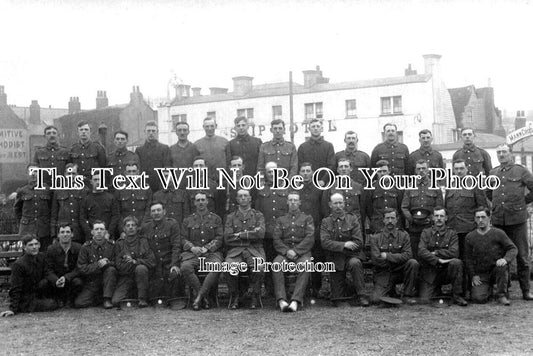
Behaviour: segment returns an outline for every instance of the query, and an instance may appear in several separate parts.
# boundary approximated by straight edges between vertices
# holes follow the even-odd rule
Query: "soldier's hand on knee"
[[[180,274],[180,270],[179,267],[175,266],[172,266],[170,270],[171,275],[173,272],[175,275],[179,275]]]
[[[501,267],[502,267],[507,265],[507,261],[503,258],[501,258],[496,261],[496,266]]]
[[[473,276],[472,281],[472,286],[478,286],[482,284],[480,277],[476,275],[477,276]]]

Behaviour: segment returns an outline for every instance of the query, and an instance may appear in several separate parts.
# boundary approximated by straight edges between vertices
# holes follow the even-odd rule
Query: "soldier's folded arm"
[[[90,263],[87,249],[83,248],[80,251],[78,258],[77,264],[78,268],[83,275],[91,275],[100,274],[101,272],[100,268],[97,261]]]
[[[149,269],[153,269],[154,268],[156,263],[155,260],[155,255],[149,245],[147,240],[145,239],[141,239],[140,244],[141,248],[144,252],[141,257],[137,259],[138,264],[144,265],[145,266]]]
[[[245,236],[241,236],[245,239],[251,241],[262,240],[264,239],[265,231],[265,220],[263,214],[260,212],[256,212],[256,219],[255,226],[254,230],[246,232]]]
[[[332,240],[332,237],[328,229],[327,221],[323,220],[321,225],[320,236],[321,244],[322,248],[328,251],[337,252],[343,252],[344,248],[345,242],[341,241],[336,241]]]
[[[435,255],[443,259],[449,259],[458,258],[459,256],[459,250],[458,237],[457,233],[453,230],[448,230],[447,234],[451,234],[450,241],[450,245],[449,243],[448,248],[439,249],[435,251]]]
[[[400,253],[387,253],[387,258],[386,256],[387,261],[388,261],[395,264],[401,264],[406,262],[410,259],[412,258],[412,254],[410,240],[409,236],[406,232],[402,231],[399,231],[399,234],[403,235],[404,239],[403,243],[402,244],[402,248]]]
[[[418,250],[418,255],[419,259],[435,267],[438,263],[439,258],[434,254],[433,254],[428,250],[427,245],[427,241],[429,241],[431,237],[431,228],[423,230],[423,231],[421,235]]]
[[[380,246],[379,239],[379,233],[374,235],[370,235],[370,250],[371,260],[374,265],[380,267],[387,267],[388,265],[387,261],[385,258],[381,257],[381,252],[379,246]]]

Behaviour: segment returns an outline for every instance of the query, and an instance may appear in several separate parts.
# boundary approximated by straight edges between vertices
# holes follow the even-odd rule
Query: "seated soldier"
[[[54,288],[55,297],[60,306],[63,305],[72,306],[76,297],[82,289],[83,284],[77,264],[78,259],[81,246],[79,243],[72,241],[74,237],[72,227],[67,222],[59,225],[57,233],[58,238],[58,242],[49,246],[46,253],[46,261],[50,269],[50,273],[48,279]]]
[[[273,242],[275,250],[278,254],[272,262],[281,264],[285,262],[304,263],[311,260],[311,250],[314,244],[314,225],[313,218],[309,215],[305,214],[300,211],[301,202],[299,193],[295,192],[290,192],[287,198],[288,208],[289,212],[276,220],[273,236]],[[309,271],[298,272],[296,282],[290,304],[287,301],[287,297],[285,287],[284,271],[273,271],[274,290],[277,302],[282,312],[296,312],[299,304],[302,305],[304,296],[309,279]]]
[[[264,277],[264,267],[259,270],[251,270],[254,265],[254,258],[266,259],[263,246],[263,242],[265,231],[265,221],[262,213],[251,208],[251,196],[248,190],[241,189],[237,193],[237,201],[239,205],[238,209],[227,216],[224,232],[224,240],[227,250],[226,263],[240,263],[245,262],[248,267],[250,279],[250,283],[252,287],[252,297],[250,308],[255,310],[260,304],[259,298],[261,291],[261,287]],[[230,309],[239,309],[239,295],[238,272],[235,276],[228,272],[227,277],[227,282],[229,291],[232,296]]]
[[[132,293],[135,286],[139,303],[138,306],[142,308],[149,306],[147,302],[149,283],[149,272],[155,267],[155,256],[149,245],[147,239],[138,234],[138,221],[136,217],[132,216],[124,217],[122,230],[125,236],[120,238],[115,245],[115,259],[116,265],[119,275],[117,286],[113,294],[112,301],[113,305],[119,304],[121,300],[128,298]]]
[[[363,250],[363,239],[359,222],[357,216],[345,212],[344,196],[339,193],[335,193],[330,196],[330,201],[329,205],[331,214],[322,220],[320,235],[322,247],[326,254],[326,261],[332,261],[335,265],[335,272],[330,272],[331,280],[331,300],[335,306],[344,306],[348,299],[353,298],[346,295],[346,272],[350,273],[354,284],[356,296],[361,306],[367,307],[370,304],[364,294],[364,273],[362,264],[362,260],[365,258]]]
[[[506,296],[508,285],[509,275],[508,266],[517,256],[518,250],[503,230],[498,229],[491,226],[490,210],[482,207],[475,210],[475,221],[477,225],[477,229],[467,234],[465,241],[465,261],[466,267],[472,282],[472,288],[471,295],[473,303],[486,303],[490,297],[489,292],[496,283],[496,296],[498,303],[509,306],[510,302]]]
[[[98,304],[103,297],[103,305],[105,309],[109,309],[113,307],[111,300],[116,286],[118,273],[115,264],[114,244],[105,237],[107,233],[105,223],[100,220],[95,220],[92,225],[91,235],[92,239],[81,247],[78,259],[78,268],[84,280],[84,286],[81,292],[75,300],[75,307],[82,308]]]
[[[46,263],[44,254],[39,253],[40,244],[38,239],[33,235],[25,235],[21,240],[24,250],[24,254],[15,261],[12,266],[9,295],[10,301],[9,310],[0,313],[2,317],[12,316],[16,313],[48,311],[57,309],[57,302],[53,299],[49,298],[50,290],[50,285],[47,279],[48,274],[50,273]]]
[[[200,310],[201,305],[204,309],[209,309],[210,305],[209,301],[206,297],[210,289],[218,283],[219,272],[209,272],[202,285],[196,273],[200,267],[200,258],[206,262],[218,264],[222,263],[223,227],[221,218],[207,209],[208,200],[207,196],[204,192],[196,193],[194,204],[197,211],[184,219],[181,230],[181,236],[182,250],[180,258],[181,260],[181,271],[185,281],[193,290],[193,310]],[[177,256],[173,256],[173,261],[178,260]]]
[[[419,264],[416,260],[412,259],[412,254],[409,234],[403,230],[399,230],[396,226],[398,217],[397,211],[390,208],[384,209],[384,227],[381,232],[373,235],[370,240],[371,252],[371,256],[374,267],[374,290],[372,300],[374,302],[379,302],[380,298],[388,295],[395,290],[396,283],[403,283],[405,300],[409,304],[417,304],[414,298],[415,288],[415,284],[417,277],[419,268]]]
[[[462,261],[457,258],[459,255],[458,238],[457,233],[453,229],[446,226],[447,217],[446,210],[439,206],[434,208],[432,218],[433,222],[433,226],[424,230],[421,235],[419,246],[418,255],[421,265],[420,270],[420,284],[419,291],[421,302],[428,302],[431,298],[435,297],[435,288],[439,288],[443,284],[451,283],[453,290],[453,302],[461,306],[467,306],[467,302],[461,297],[463,272]]]

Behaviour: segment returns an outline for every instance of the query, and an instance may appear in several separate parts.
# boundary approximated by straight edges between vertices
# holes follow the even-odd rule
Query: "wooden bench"
[[[9,235],[0,235],[0,260],[5,260],[5,265],[0,266],[0,275],[9,275],[11,272],[11,268],[9,265],[17,258],[21,256],[23,252],[21,246],[12,246],[21,239],[18,234],[11,234]]]

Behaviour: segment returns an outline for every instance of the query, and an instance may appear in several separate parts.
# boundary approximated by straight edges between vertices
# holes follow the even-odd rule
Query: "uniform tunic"
[[[273,140],[263,143],[260,147],[257,166],[257,171],[265,172],[265,165],[269,162],[274,162],[277,164],[277,168],[282,168],[286,169],[291,177],[298,173],[298,156],[296,148],[294,144],[286,141],[282,138],[281,140]]]
[[[160,190],[161,186],[158,174],[155,172],[154,168],[163,168],[171,166],[170,150],[168,146],[157,141],[146,141],[143,145],[137,148],[135,153],[139,156],[141,168],[141,172],[145,172],[148,176],[147,182],[153,192]]]
[[[92,168],[101,168],[106,167],[106,153],[104,147],[100,143],[89,140],[88,142],[84,143],[78,142],[73,144],[70,151],[70,161],[78,166],[78,174],[83,176],[90,180]]]
[[[389,162],[389,168],[392,175],[401,175],[406,174],[408,167],[408,163],[409,151],[406,145],[398,142],[390,143],[387,141],[377,145],[372,152],[371,157],[371,167],[376,167],[376,163],[380,160],[385,160]]]
[[[478,147],[473,144],[469,145],[465,145],[460,149],[455,152],[453,156],[453,160],[461,159],[465,160],[467,170],[467,174],[471,175],[476,176],[480,173],[484,173],[485,175],[489,175],[490,170],[492,169],[492,165],[490,156],[485,150]]]
[[[254,175],[257,171],[257,167],[260,147],[262,143],[261,139],[246,134],[241,136],[239,135],[229,141],[228,145],[226,147],[226,153],[227,167],[230,167],[231,156],[239,156],[243,159],[244,167],[244,175]]]

